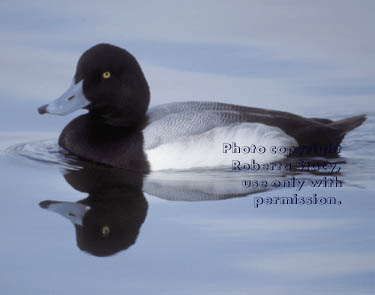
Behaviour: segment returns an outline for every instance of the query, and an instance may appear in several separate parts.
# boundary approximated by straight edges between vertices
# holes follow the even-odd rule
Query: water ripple
[[[4,151],[8,154],[15,156],[19,156],[23,158],[43,164],[57,166],[62,168],[71,169],[75,170],[81,168],[75,163],[77,159],[72,155],[62,148],[57,145],[56,140],[49,139],[47,140],[42,140],[30,142],[16,144],[9,147]]]

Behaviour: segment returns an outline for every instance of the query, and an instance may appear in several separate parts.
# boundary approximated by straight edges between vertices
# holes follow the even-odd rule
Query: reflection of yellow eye
[[[105,237],[109,235],[110,231],[110,230],[109,226],[103,226],[102,229],[102,235]]]
[[[111,74],[111,73],[107,71],[108,72],[104,72],[102,75],[103,78],[106,79],[110,78]]]

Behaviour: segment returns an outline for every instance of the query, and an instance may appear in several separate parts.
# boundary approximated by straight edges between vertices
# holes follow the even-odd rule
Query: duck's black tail
[[[359,116],[355,116],[336,121],[332,122],[327,125],[337,130],[338,134],[337,138],[339,139],[339,144],[347,133],[354,129],[358,127],[366,120],[366,116],[364,115],[357,115]]]
[[[359,115],[340,120],[334,121],[328,119],[316,118],[309,118],[317,124],[312,124],[307,127],[302,128],[295,133],[294,136],[297,140],[300,146],[321,146],[323,147],[327,145],[338,146],[342,141],[346,134],[352,130],[360,126],[366,119],[366,115]],[[330,158],[335,158],[340,156],[336,153],[332,152],[324,156]],[[315,154],[310,153],[305,156],[322,156],[319,151]]]

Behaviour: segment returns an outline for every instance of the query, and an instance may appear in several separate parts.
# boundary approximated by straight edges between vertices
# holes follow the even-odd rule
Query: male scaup
[[[68,114],[80,108],[88,109],[88,113],[80,116],[70,122],[64,129],[59,138],[59,145],[70,152],[84,159],[116,167],[127,168],[140,167],[144,170],[185,169],[203,167],[217,167],[231,164],[234,154],[223,152],[223,143],[234,143],[247,146],[262,145],[267,152],[239,153],[235,155],[237,160],[254,159],[260,163],[269,163],[281,160],[287,155],[269,152],[271,147],[309,146],[318,145],[339,145],[346,133],[361,125],[365,118],[364,114],[337,121],[317,118],[307,118],[285,112],[213,102],[189,102],[171,103],[153,107],[149,111],[150,93],[146,79],[136,59],[124,49],[108,44],[98,44],[85,52],[79,59],[72,85],[63,95],[53,102],[38,109],[40,114],[48,113],[60,115]]]

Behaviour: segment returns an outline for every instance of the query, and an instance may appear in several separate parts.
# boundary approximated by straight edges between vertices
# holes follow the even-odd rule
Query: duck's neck
[[[127,113],[129,114],[119,113],[120,114],[111,113],[107,116],[90,111],[88,114],[90,120],[94,121],[104,127],[106,126],[110,129],[116,128],[120,128],[138,130],[143,129],[146,123],[147,119],[145,114],[141,114]]]
[[[145,114],[123,113],[110,113],[107,115],[100,114],[93,112],[89,111],[89,116],[97,121],[101,121],[103,125],[108,125],[109,127],[130,128],[136,128],[140,126],[143,126],[146,119],[146,115]]]

